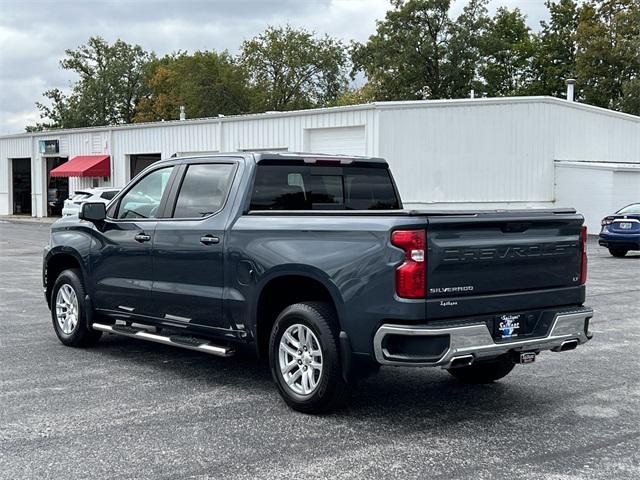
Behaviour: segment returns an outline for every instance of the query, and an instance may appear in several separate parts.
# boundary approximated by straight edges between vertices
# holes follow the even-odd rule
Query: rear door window
[[[399,203],[388,168],[366,167],[288,165],[258,165],[251,203],[251,210],[347,210],[399,209]]]
[[[217,212],[222,208],[227,196],[235,168],[235,164],[213,164],[192,164],[188,167],[178,194],[173,215],[174,218],[201,218]]]

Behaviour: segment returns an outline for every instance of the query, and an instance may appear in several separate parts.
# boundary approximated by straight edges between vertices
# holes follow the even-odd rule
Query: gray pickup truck
[[[572,210],[485,211],[411,211],[403,208],[387,163],[382,159],[332,155],[285,153],[232,153],[190,158],[175,158],[154,163],[128,184],[107,207],[101,203],[84,203],[78,216],[60,219],[52,226],[50,243],[44,251],[43,284],[56,335],[64,345],[82,347],[95,344],[104,332],[195,350],[219,356],[231,356],[244,344],[268,360],[277,388],[288,405],[303,412],[322,412],[336,407],[357,380],[383,366],[443,367],[463,382],[486,383],[504,377],[519,363],[531,363],[542,350],[559,352],[573,349],[591,339],[588,327],[593,311],[584,306],[586,273],[586,234],[582,217]]]

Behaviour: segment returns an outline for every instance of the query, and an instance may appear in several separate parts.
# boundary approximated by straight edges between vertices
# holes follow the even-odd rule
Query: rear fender
[[[251,318],[255,319],[257,313],[258,301],[265,286],[275,279],[288,276],[297,276],[306,277],[316,281],[322,285],[329,293],[335,307],[341,330],[343,327],[343,323],[342,319],[345,318],[345,311],[343,299],[337,287],[326,273],[319,269],[312,266],[301,264],[289,264],[276,266],[266,273],[262,275],[256,286],[256,294],[252,303]]]

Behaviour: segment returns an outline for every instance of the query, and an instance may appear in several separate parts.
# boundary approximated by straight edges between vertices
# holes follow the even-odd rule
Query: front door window
[[[116,218],[121,219],[135,219],[156,218],[159,213],[160,204],[165,190],[174,167],[168,167],[156,170],[148,174],[135,184],[123,197],[120,201],[120,205]]]

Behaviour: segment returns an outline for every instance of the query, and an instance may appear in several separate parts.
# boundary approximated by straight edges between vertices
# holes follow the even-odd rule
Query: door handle
[[[143,232],[142,232],[134,236],[134,238],[135,240],[141,243],[146,242],[151,240],[151,236],[146,234]]]
[[[205,235],[200,238],[200,242],[204,245],[210,245],[217,244],[221,241],[220,240],[219,238],[212,235]]]

